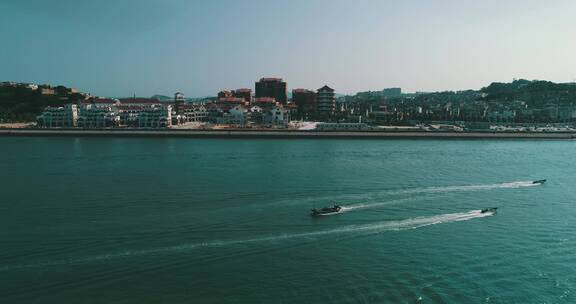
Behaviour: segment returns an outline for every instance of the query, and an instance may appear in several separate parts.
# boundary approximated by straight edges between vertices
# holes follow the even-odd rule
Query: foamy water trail
[[[378,191],[374,191],[358,194],[346,194],[334,196],[330,196],[309,198],[299,201],[299,203],[315,202],[320,201],[333,203],[343,203],[349,201],[376,199],[393,195],[424,194],[460,192],[485,191],[503,189],[513,189],[529,187],[536,187],[541,185],[539,184],[534,184],[533,181],[517,181],[512,182],[489,184],[450,186],[424,187],[419,188],[397,189],[393,189]]]
[[[399,199],[382,202],[372,203],[368,203],[356,204],[344,206],[342,206],[342,212],[347,212],[356,210],[373,208],[390,205],[408,202],[416,200],[413,198],[405,198],[403,199]]]
[[[184,252],[201,248],[219,247],[246,244],[270,242],[304,238],[311,238],[336,234],[355,233],[378,233],[388,231],[397,231],[401,230],[414,229],[437,224],[463,221],[495,215],[492,213],[483,213],[479,210],[475,210],[470,212],[446,214],[426,217],[418,217],[410,219],[397,221],[387,221],[370,224],[360,225],[351,225],[333,229],[302,233],[283,234],[258,238],[239,240],[213,241],[198,243],[181,244],[181,245],[142,250],[126,251],[82,258],[62,260],[41,263],[1,266],[0,271],[6,271],[29,268],[82,264],[117,259],[127,258],[150,255],[175,253]]]
[[[531,181],[518,181],[514,182],[495,184],[472,185],[460,186],[428,187],[426,188],[417,188],[401,190],[380,192],[380,194],[394,195],[401,194],[439,193],[460,192],[499,189],[509,189],[540,186],[539,184],[535,184]],[[347,205],[342,205],[342,212],[347,212],[356,210],[373,208],[395,204],[407,202],[415,200],[414,198],[408,197],[410,198],[399,199],[382,202],[372,203],[366,203]],[[378,195],[372,194],[371,199]]]
[[[394,192],[395,194],[412,193],[435,193],[454,192],[477,191],[483,190],[504,189],[510,189],[539,186],[541,184],[534,184],[533,181],[517,181],[513,182],[494,184],[471,185],[459,186],[430,187],[424,188],[410,189],[402,190]]]

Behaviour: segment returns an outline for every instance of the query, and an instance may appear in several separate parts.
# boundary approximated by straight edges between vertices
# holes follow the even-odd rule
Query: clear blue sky
[[[479,88],[493,81],[510,81],[514,78],[543,79],[561,82],[576,80],[576,0],[543,1],[537,0],[307,0],[102,0],[94,1],[72,0],[0,0],[0,80],[69,85],[100,96],[147,96],[182,91],[188,96],[214,95],[219,90],[254,86],[254,81],[263,76],[279,76],[287,80],[289,89],[300,87],[315,89],[327,84],[344,93],[400,86],[406,91],[428,91]]]

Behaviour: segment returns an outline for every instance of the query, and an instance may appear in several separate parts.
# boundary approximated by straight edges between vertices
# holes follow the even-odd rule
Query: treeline
[[[481,89],[480,92],[485,94],[482,100],[494,102],[500,102],[504,103],[514,101],[523,101],[531,107],[537,108],[546,106],[547,104],[568,105],[573,105],[576,101],[576,83],[556,83],[548,81],[532,81],[521,79],[508,83],[501,83],[495,82],[486,87]]]
[[[522,101],[532,108],[542,108],[549,104],[559,105],[563,106],[576,104],[576,83],[556,83],[548,81],[518,79],[510,83],[505,83],[495,82],[479,90],[453,91],[411,94],[403,94],[400,96],[386,96],[379,91],[371,92],[361,92],[351,96],[346,96],[346,101],[353,102],[378,103],[390,103],[435,104],[455,103],[464,104],[478,102],[491,102],[500,103],[504,105],[514,101]]]
[[[85,98],[82,93],[77,93],[68,88],[63,86],[52,87],[44,85],[32,90],[28,84],[14,84],[12,85],[4,85],[0,86],[0,122],[24,122],[35,121],[37,116],[48,106],[62,106],[68,103],[77,102]],[[48,93],[42,90],[48,90]]]

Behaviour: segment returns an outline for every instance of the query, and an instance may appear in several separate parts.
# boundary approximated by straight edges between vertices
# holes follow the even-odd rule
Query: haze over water
[[[302,303],[417,303],[574,303],[576,250],[573,175],[576,169],[571,157],[576,149],[572,141],[364,141],[320,140],[249,140],[54,138],[0,138],[1,197],[0,202],[0,297],[6,303],[184,303]],[[307,210],[335,203],[345,206],[344,214],[312,219]],[[498,215],[479,214],[480,208],[499,206]],[[548,177],[548,184],[534,187],[529,181]]]

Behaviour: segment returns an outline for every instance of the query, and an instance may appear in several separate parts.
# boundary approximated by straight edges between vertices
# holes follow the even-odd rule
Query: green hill
[[[0,85],[0,121],[5,122],[24,122],[35,121],[37,115],[41,113],[46,106],[62,106],[67,103],[76,102],[84,99],[85,94],[76,92],[72,89],[62,86],[53,87],[46,85],[39,86],[35,89],[27,84],[4,83]]]

